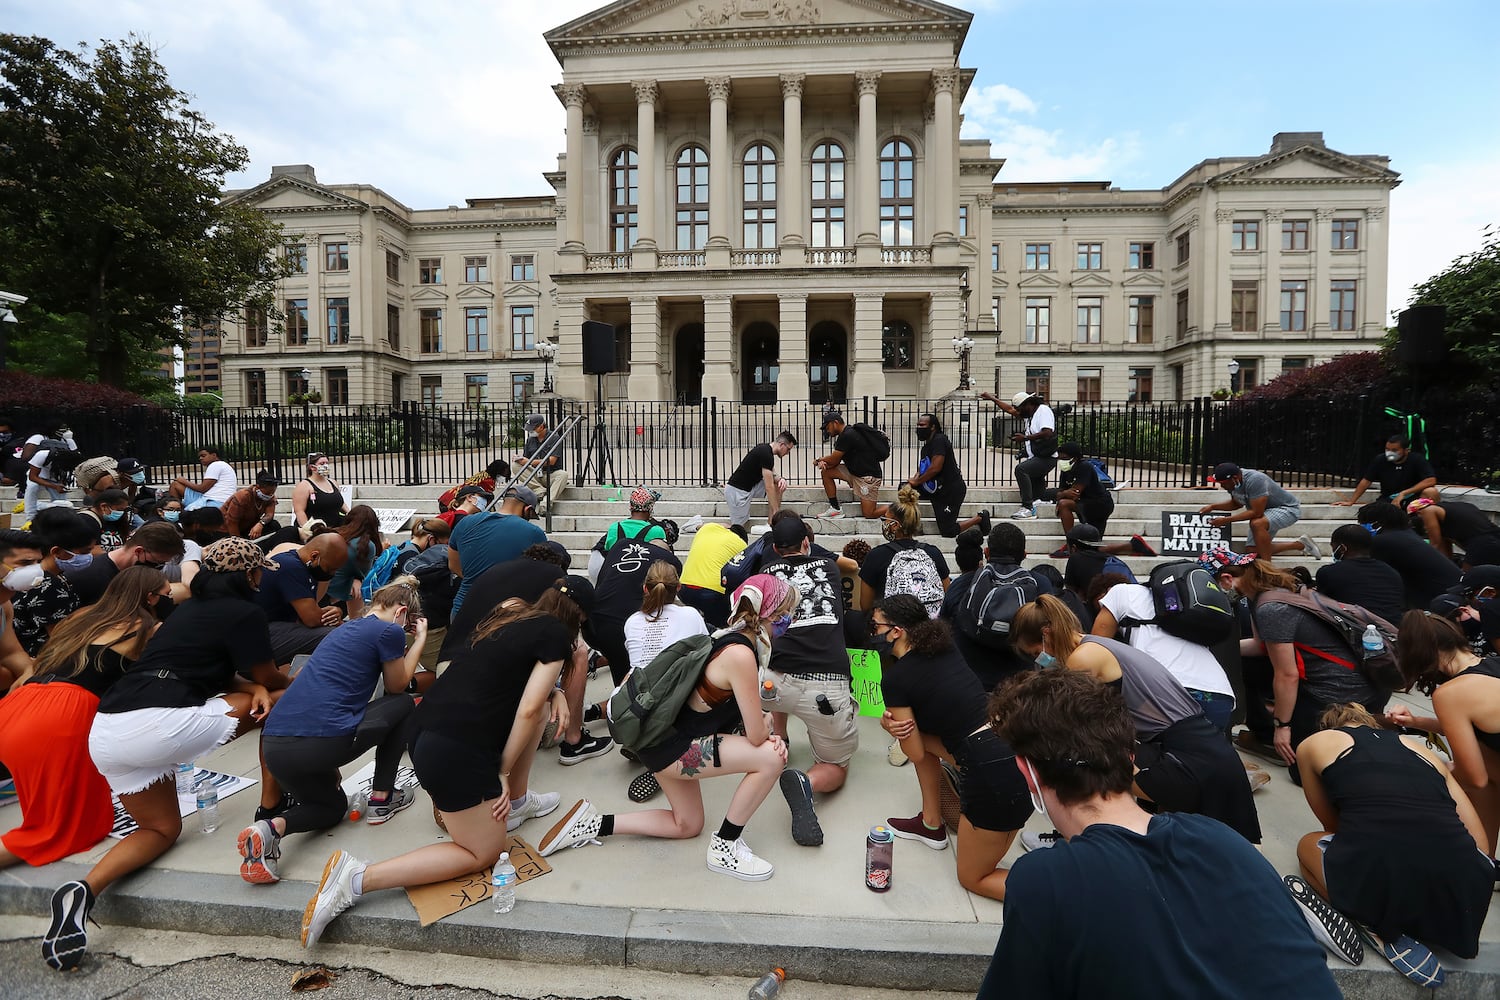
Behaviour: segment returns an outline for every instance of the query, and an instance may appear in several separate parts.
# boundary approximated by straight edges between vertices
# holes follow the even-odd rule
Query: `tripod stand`
[[[606,485],[606,470],[610,481],[614,481],[615,473],[611,451],[607,436],[604,405],[602,392],[603,374],[596,374],[596,418],[580,475],[580,483],[587,481],[591,464],[595,470],[597,485]],[[594,462],[597,448],[597,464]]]

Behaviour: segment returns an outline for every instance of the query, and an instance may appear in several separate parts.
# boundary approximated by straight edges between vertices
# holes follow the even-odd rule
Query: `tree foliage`
[[[30,362],[60,332],[48,371],[62,367],[71,378],[142,389],[153,385],[149,355],[165,346],[185,342],[176,321],[183,315],[222,317],[272,305],[275,280],[287,273],[279,226],[248,207],[220,204],[225,176],[246,166],[248,152],[192,108],[187,95],[173,87],[151,47],[136,37],[68,51],[43,38],[0,34],[0,247],[0,288],[31,297],[16,313],[22,324],[9,330],[16,357]]]
[[[1397,381],[1384,352],[1369,351],[1343,355],[1305,369],[1288,371],[1244,394],[1243,398],[1255,400],[1312,399],[1346,401],[1364,395],[1378,396],[1390,392]]]
[[[1500,365],[1500,231],[1493,226],[1486,229],[1480,249],[1457,258],[1446,269],[1415,288],[1411,305],[1445,305],[1448,342],[1454,358],[1449,370],[1468,373],[1467,381],[1477,378],[1490,379]]]

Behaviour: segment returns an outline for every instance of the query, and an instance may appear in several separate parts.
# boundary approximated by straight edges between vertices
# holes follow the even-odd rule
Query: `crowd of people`
[[[777,464],[799,443],[789,431],[750,449],[725,485],[725,523],[696,519],[685,553],[677,523],[656,513],[662,494],[642,484],[590,552],[586,572],[536,521],[568,484],[556,436],[538,416],[518,465],[545,490],[533,491],[502,459],[444,493],[398,545],[382,535],[376,513],[338,487],[331,457],[313,453],[279,517],[276,476],[262,469],[246,487],[211,444],[199,450],[200,474],[153,486],[131,458],[73,460],[72,438],[54,427],[19,450],[7,472],[26,506],[26,529],[0,532],[0,759],[14,781],[22,820],[0,838],[0,864],[44,864],[96,846],[114,824],[113,794],[134,825],[84,876],[56,888],[41,951],[55,969],[76,968],[87,952],[87,919],[100,893],[166,854],[181,833],[176,769],[259,728],[260,805],[235,840],[240,876],[252,886],[276,882],[288,837],[330,829],[349,811],[340,770],[374,751],[366,823],[380,826],[419,799],[396,775],[406,756],[449,839],[377,862],[335,849],[302,921],[304,946],[368,892],[450,879],[492,866],[522,823],[559,814],[537,843],[543,857],[628,836],[695,840],[707,821],[700,780],[734,774],[739,782],[704,854],[708,870],[751,882],[772,878],[776,866],[750,849],[744,831],[774,789],[786,800],[793,842],[814,849],[826,838],[817,806],[848,783],[860,743],[849,650],[880,653],[889,764],[913,766],[916,814],[885,821],[896,837],[955,854],[958,884],[1006,904],[1005,924],[982,998],[1019,988],[1059,996],[1102,995],[1120,968],[1147,956],[1192,971],[1186,995],[1256,995],[1293,981],[1297,996],[1336,995],[1314,942],[1353,962],[1367,940],[1417,983],[1442,981],[1435,947],[1472,957],[1490,898],[1500,817],[1500,531],[1478,508],[1439,493],[1431,470],[1397,437],[1348,503],[1379,482],[1380,495],[1331,536],[1333,562],[1312,575],[1275,557],[1322,552],[1312,540],[1274,541],[1301,516],[1297,498],[1263,473],[1225,461],[1213,473],[1228,498],[1201,509],[1219,522],[1247,521],[1250,552],[1215,547],[1181,570],[1223,614],[1212,635],[1183,632],[1162,608],[1159,574],[1138,581],[1120,555],[1155,555],[1142,537],[1104,541],[1116,501],[1078,443],[1056,441],[1055,417],[1040,399],[1024,392],[998,407],[1021,418],[1020,522],[1052,500],[1067,541],[1057,552],[1029,554],[1024,530],[981,509],[965,519],[963,474],[936,413],[918,417],[919,467],[883,497],[889,442],[878,429],[824,413],[829,452],[816,461],[832,518],[842,517],[841,481],[885,540],[832,551],[817,543],[818,519],[790,510]],[[1301,787],[1319,829],[1301,840],[1297,872],[1280,879],[1253,849],[1262,837],[1254,794],[1273,773],[1239,754],[1261,757]],[[531,786],[532,764],[543,751],[569,767],[618,750],[640,769],[624,790],[630,802],[666,804],[619,813]],[[681,697],[649,741],[622,738],[617,705],[673,665]],[[1094,921],[1111,943],[1081,963],[1069,944]],[[1431,695],[1431,718],[1391,700],[1412,686]],[[605,668],[616,692],[590,700],[588,677]],[[923,496],[948,550],[923,539]],[[1403,733],[1447,737],[1447,760]],[[1230,936],[1212,915],[1233,907],[1246,918]],[[62,501],[69,474],[84,493],[80,507]],[[1037,811],[1056,829],[1022,831]],[[1004,864],[1018,839],[1028,860]]]

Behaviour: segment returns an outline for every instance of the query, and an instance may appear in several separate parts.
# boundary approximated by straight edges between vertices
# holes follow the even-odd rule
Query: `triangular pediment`
[[[505,287],[503,293],[508,298],[517,296],[524,297],[540,297],[539,286],[535,283],[523,283],[512,283]]]
[[[462,300],[481,299],[494,299],[494,293],[488,288],[481,285],[471,285],[464,286],[458,293],[456,297]]]
[[[1112,282],[1106,276],[1093,272],[1089,272],[1074,277],[1070,283],[1071,287],[1078,288],[1106,288],[1111,286]]]
[[[441,302],[447,299],[447,294],[435,286],[423,286],[410,295],[410,299],[415,302],[423,302],[434,301]]]
[[[620,0],[544,33],[550,46],[616,37],[731,29],[739,35],[759,29],[784,33],[788,28],[847,25],[949,23],[962,31],[973,18],[968,12],[925,0]]]
[[[1394,182],[1398,176],[1394,171],[1317,145],[1308,144],[1263,157],[1213,178],[1210,183],[1217,185],[1277,181],[1336,181],[1340,180],[1363,181],[1377,180]]]
[[[1122,281],[1121,286],[1128,288],[1144,287],[1161,289],[1166,285],[1164,281],[1156,272],[1140,272]]]
[[[287,176],[274,176],[265,183],[230,195],[225,199],[226,203],[243,202],[263,211],[314,210],[342,209],[364,212],[369,206],[317,184]]]
[[[1054,289],[1060,287],[1060,281],[1044,273],[1036,273],[1017,282],[1019,288],[1045,288]]]

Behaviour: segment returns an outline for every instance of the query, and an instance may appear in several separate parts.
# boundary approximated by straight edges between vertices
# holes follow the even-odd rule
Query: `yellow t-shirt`
[[[706,523],[698,530],[691,546],[680,577],[682,584],[710,590],[720,593],[724,592],[720,576],[723,566],[746,547],[746,542],[727,527],[714,523]]]

